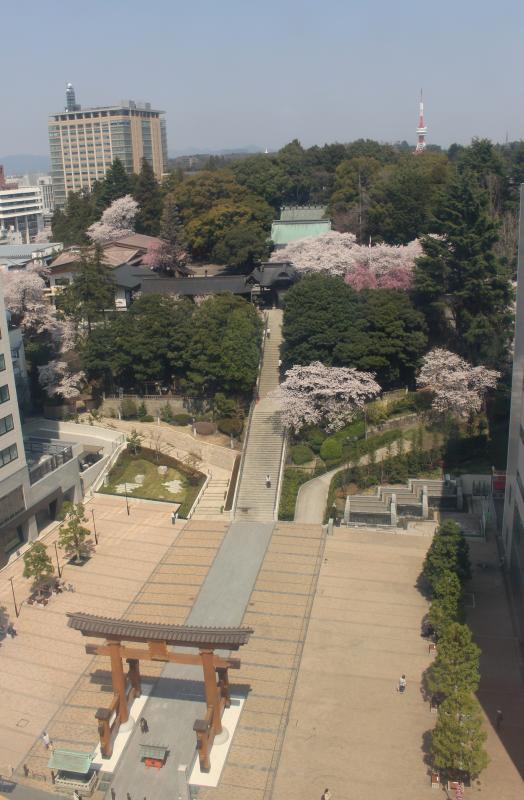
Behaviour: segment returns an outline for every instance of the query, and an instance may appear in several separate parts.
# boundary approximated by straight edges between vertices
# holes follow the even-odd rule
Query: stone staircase
[[[411,479],[406,486],[379,486],[376,493],[372,495],[352,495],[347,497],[344,513],[345,524],[356,525],[396,525],[399,518],[409,518],[418,517],[424,519],[428,518],[429,508],[456,509],[460,502],[458,496],[459,492],[456,482],[427,479]]]
[[[213,519],[223,516],[223,509],[229,485],[229,480],[225,478],[211,478],[193,515],[192,519]]]
[[[280,348],[282,340],[282,310],[275,309],[268,312],[268,326],[270,330],[270,337],[266,337],[259,386],[259,399],[253,411],[245,449],[235,509],[235,519],[269,521],[274,520],[284,437],[284,429],[281,421],[279,400],[267,397],[279,385],[279,370]],[[271,477],[271,486],[266,488],[266,475]]]

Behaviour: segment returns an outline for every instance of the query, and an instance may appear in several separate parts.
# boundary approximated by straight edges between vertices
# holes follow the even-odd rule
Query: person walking
[[[321,800],[331,800],[332,796],[332,795],[329,789],[327,788],[326,788],[321,796]]]
[[[10,622],[7,627],[6,630],[7,635],[12,639],[14,639],[17,634],[17,632],[12,623]]]
[[[496,714],[496,729],[499,730],[503,721],[503,713],[501,709],[497,709]]]
[[[399,678],[398,690],[400,693],[404,693],[406,689],[407,685],[406,677],[403,673],[400,679]]]
[[[265,481],[266,485],[266,488],[270,488],[271,486],[271,478],[269,474],[267,474],[266,477]]]
[[[111,788],[110,792],[111,794],[111,800],[116,800],[116,792],[114,788]]]
[[[49,750],[52,745],[52,741],[47,731],[45,729],[41,735],[41,738],[43,742],[46,749],[47,750]]]
[[[270,337],[270,335],[271,331],[269,326],[267,329],[267,339],[271,338]]]
[[[131,796],[129,792],[127,792],[126,795],[126,800],[132,800]]]
[[[144,717],[140,717],[140,726],[141,732],[145,734],[149,732],[149,729],[147,721]]]

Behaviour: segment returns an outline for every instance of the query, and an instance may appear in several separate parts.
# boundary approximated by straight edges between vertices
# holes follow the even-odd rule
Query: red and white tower
[[[420,94],[419,114],[419,118],[417,130],[417,142],[416,146],[415,153],[420,153],[425,151],[426,145],[426,141],[427,127],[424,122],[424,107],[423,103],[422,88]]]

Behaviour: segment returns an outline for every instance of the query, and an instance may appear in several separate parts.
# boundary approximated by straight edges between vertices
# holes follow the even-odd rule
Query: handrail
[[[266,313],[265,318],[264,333],[259,363],[257,379],[254,391],[254,397],[251,403],[243,445],[240,466],[238,472],[231,512],[232,518],[235,516],[238,498],[240,484],[242,478],[250,432],[254,410],[259,398],[259,389],[265,349],[266,336],[268,323],[268,316]]]
[[[282,447],[278,479],[273,512],[273,518],[276,522],[278,519],[279,502],[283,479],[284,465],[285,461],[287,437],[287,432],[284,426],[282,433]]]
[[[187,519],[190,520],[197,507],[209,483],[212,475],[208,472],[206,479],[199,492],[196,498],[187,515]]]

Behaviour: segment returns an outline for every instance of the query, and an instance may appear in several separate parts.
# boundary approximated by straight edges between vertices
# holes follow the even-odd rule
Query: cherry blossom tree
[[[24,332],[42,333],[54,329],[56,324],[56,315],[53,307],[45,296],[46,285],[44,277],[48,272],[46,267],[32,265],[20,270],[3,271],[1,278],[3,283],[5,303],[7,309]]]
[[[417,385],[421,388],[431,391],[433,395],[432,407],[438,413],[452,412],[462,417],[467,417],[481,410],[483,400],[487,390],[496,386],[500,373],[482,366],[475,367],[456,354],[441,348],[434,348],[423,358],[423,364],[417,379]]]
[[[93,243],[98,244],[103,244],[108,242],[134,233],[134,221],[139,209],[138,203],[133,199],[131,195],[127,195],[116,200],[104,211],[100,220],[92,224],[87,230],[87,234]]]
[[[297,431],[306,425],[324,425],[330,430],[337,430],[349,422],[363,406],[365,401],[377,395],[380,391],[380,386],[374,379],[373,374],[343,367],[328,367],[317,361],[306,366],[296,365],[286,372],[284,382],[271,395],[281,400],[284,423]]]
[[[278,261],[290,260],[299,271],[305,273],[318,272],[343,277],[347,283],[357,290],[368,288],[383,288],[407,290],[411,287],[415,261],[423,252],[418,240],[399,246],[380,244],[369,246],[358,244],[354,234],[331,231],[316,237],[300,239],[273,253],[270,259]]]
[[[79,396],[82,387],[85,382],[85,373],[81,371],[75,372],[72,370],[66,361],[56,359],[43,366],[38,366],[39,377],[39,381],[42,386],[50,397],[59,395],[65,399],[71,399]]]

